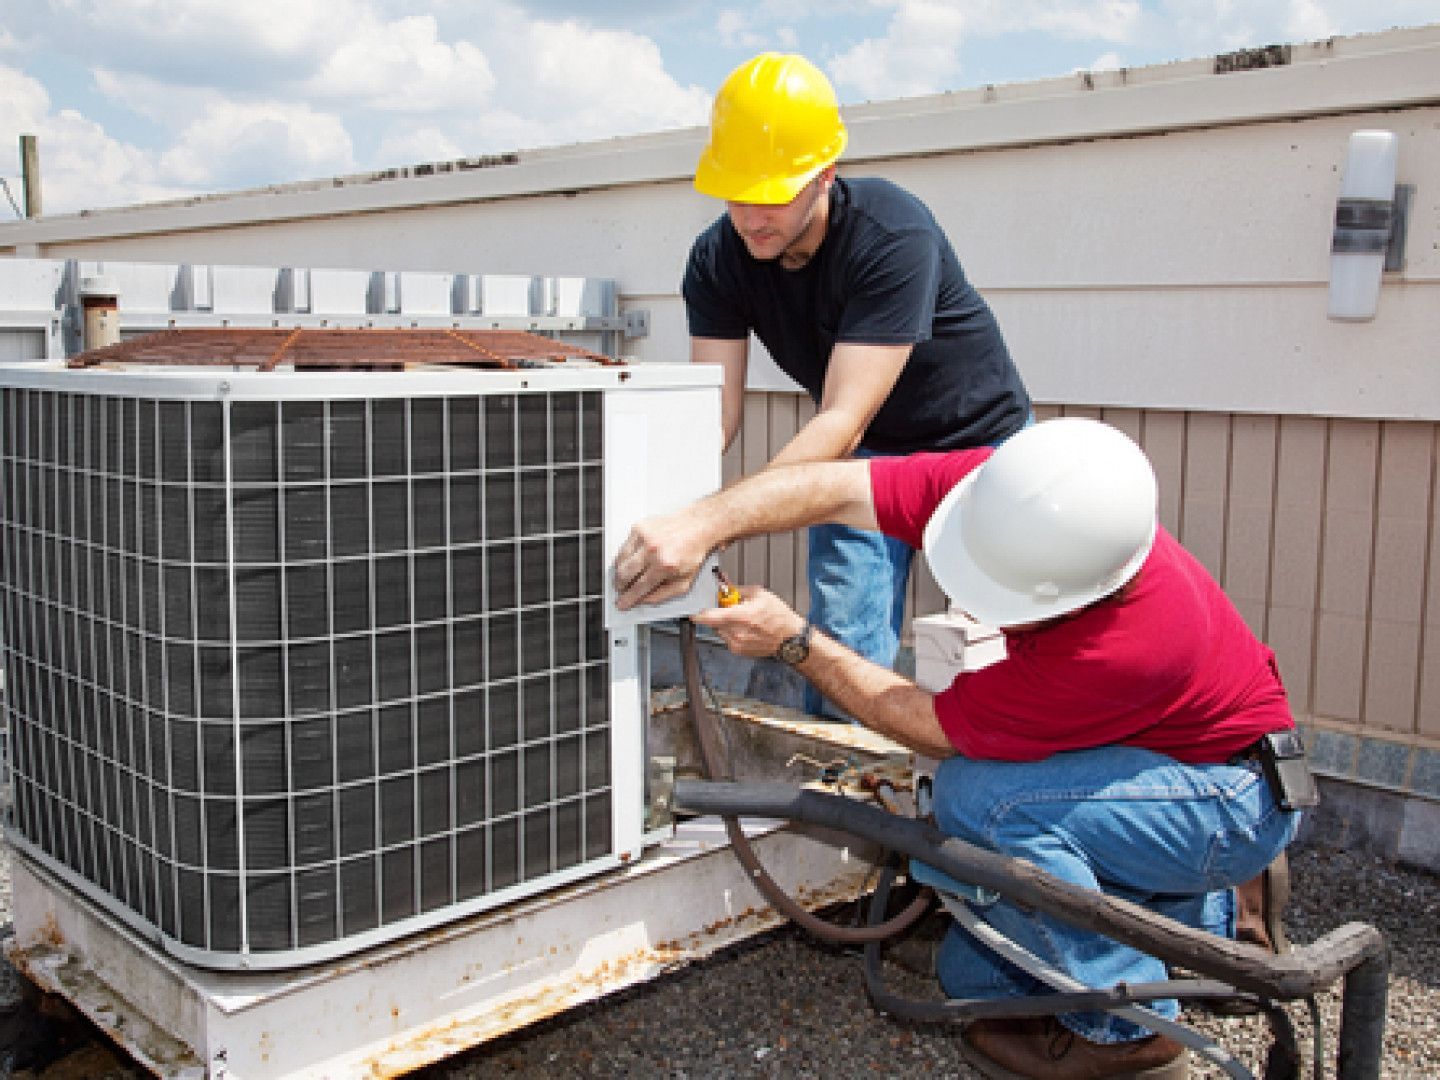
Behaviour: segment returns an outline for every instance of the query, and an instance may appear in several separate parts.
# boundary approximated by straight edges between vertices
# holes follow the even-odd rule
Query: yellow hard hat
[[[713,104],[709,141],[698,162],[694,183],[698,192],[728,201],[774,205],[790,202],[822,169],[836,161],[845,149],[848,136],[840,115],[834,91],[824,74],[804,57],[792,54],[764,53],[737,67],[720,87]]]

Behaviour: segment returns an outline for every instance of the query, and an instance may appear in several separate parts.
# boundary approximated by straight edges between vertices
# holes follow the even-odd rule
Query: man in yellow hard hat
[[[693,178],[697,191],[726,201],[726,212],[696,238],[682,283],[694,360],[724,367],[723,420],[727,447],[741,427],[750,333],[754,333],[781,369],[808,391],[818,411],[775,456],[772,464],[996,445],[1026,425],[1032,415],[1029,398],[989,306],[967,280],[946,236],[923,202],[885,179],[839,179],[835,164],[847,145],[847,135],[832,87],[821,72],[801,56],[765,53],[736,68],[716,93],[709,137]],[[827,524],[810,530],[808,575],[812,622],[869,659],[891,667],[897,652],[912,548],[874,532]],[[807,686],[807,712],[838,712]]]

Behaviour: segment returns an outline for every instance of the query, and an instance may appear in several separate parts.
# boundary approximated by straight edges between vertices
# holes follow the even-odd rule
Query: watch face
[[[808,655],[808,644],[800,638],[789,638],[780,643],[776,655],[782,662],[793,665],[803,662]]]

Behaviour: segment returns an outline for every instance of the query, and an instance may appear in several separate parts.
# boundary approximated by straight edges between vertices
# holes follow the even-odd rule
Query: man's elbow
[[[861,445],[869,425],[870,417],[854,414],[840,409],[828,415],[821,413],[816,417],[825,416],[825,422],[829,428],[830,443],[836,449],[835,458],[840,461],[851,458]]]

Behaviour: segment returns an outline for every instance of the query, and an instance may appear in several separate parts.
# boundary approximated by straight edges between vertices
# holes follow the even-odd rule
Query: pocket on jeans
[[[1206,878],[1212,889],[1226,888],[1249,881],[1261,872],[1292,840],[1298,826],[1296,816],[1276,808],[1263,777],[1253,774],[1253,781],[1234,791],[1231,805],[1234,812],[1231,823],[1219,829],[1212,838],[1206,864]]]

